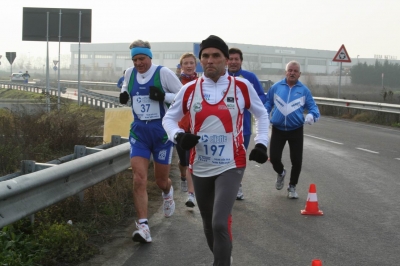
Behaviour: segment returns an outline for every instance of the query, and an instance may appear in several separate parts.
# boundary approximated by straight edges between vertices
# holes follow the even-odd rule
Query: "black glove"
[[[125,104],[129,101],[130,97],[128,93],[125,91],[122,93],[120,93],[119,100],[121,104]]]
[[[249,160],[252,160],[262,164],[266,162],[268,159],[267,151],[267,147],[260,143],[259,143],[257,144],[256,144],[254,149],[251,152],[249,156]]]
[[[165,98],[165,92],[164,92],[160,89],[159,88],[154,86],[150,86],[149,97],[152,100],[159,101],[163,102]]]
[[[181,148],[185,150],[189,150],[196,146],[197,143],[199,142],[200,136],[195,135],[190,133],[178,133],[175,138],[176,141],[179,146],[181,146]]]

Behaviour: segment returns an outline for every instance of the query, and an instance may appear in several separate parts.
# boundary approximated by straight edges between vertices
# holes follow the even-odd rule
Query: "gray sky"
[[[301,1],[285,0],[268,1],[264,0],[205,0],[201,1],[163,0],[128,1],[78,0],[61,1],[49,0],[16,0],[1,4],[0,29],[1,35],[0,50],[2,66],[8,64],[4,52],[17,52],[17,57],[46,56],[46,42],[22,41],[22,7],[74,8],[92,9],[92,43],[107,43],[124,42],[129,43],[139,38],[150,42],[200,42],[211,34],[218,35],[227,42],[327,50],[337,51],[343,43],[349,55],[353,60],[357,58],[374,58],[374,55],[383,55],[395,56],[400,61],[400,0],[305,0]],[[56,59],[58,54],[58,43],[50,42],[50,59]],[[70,43],[61,43],[61,54],[70,53]]]

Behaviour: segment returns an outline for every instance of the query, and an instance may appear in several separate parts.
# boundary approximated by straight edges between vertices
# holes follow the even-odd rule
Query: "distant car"
[[[260,80],[260,82],[263,88],[265,94],[267,93],[269,89],[274,83],[273,81],[269,80]]]
[[[12,73],[12,75],[10,77],[10,81],[13,82],[24,82],[25,79],[22,77],[23,73]]]

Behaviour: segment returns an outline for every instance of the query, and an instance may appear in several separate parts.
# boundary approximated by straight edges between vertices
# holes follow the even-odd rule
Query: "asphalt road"
[[[298,186],[299,199],[293,200],[287,198],[285,189],[277,191],[274,186],[276,175],[270,163],[261,165],[249,161],[243,182],[245,200],[235,202],[233,213],[233,265],[307,266],[314,259],[321,259],[324,266],[369,266],[400,265],[400,207],[399,202],[400,174],[400,130],[323,117],[317,124],[305,127],[304,162]],[[141,244],[132,242],[130,237],[134,226],[122,230],[120,238],[104,248],[104,253],[84,265],[90,266],[171,265],[212,265],[212,255],[206,244],[200,215],[197,206],[192,211],[184,206],[185,194],[178,189],[178,171],[170,173],[174,178],[175,187],[176,213],[170,218],[164,218],[161,209],[149,219],[153,243],[149,244]],[[309,216],[300,214],[300,210],[304,209],[309,188],[311,183],[316,184],[319,208],[324,212],[324,216]],[[291,168],[287,145],[282,158],[287,170]]]

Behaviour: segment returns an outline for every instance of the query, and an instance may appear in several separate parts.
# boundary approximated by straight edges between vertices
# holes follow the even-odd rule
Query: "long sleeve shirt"
[[[249,88],[250,102],[249,111],[255,116],[256,128],[255,144],[260,143],[268,147],[269,138],[268,134],[269,124],[268,114],[259,97],[247,79],[241,78],[235,78],[238,80],[246,84]],[[178,122],[184,115],[182,107],[183,97],[188,87],[196,81],[192,81],[183,86],[181,90],[177,94],[172,105],[170,107],[163,119],[163,125],[167,132],[170,140],[174,142],[174,137],[177,132],[185,132],[178,127]],[[203,94],[206,101],[212,104],[219,102],[223,96],[223,91],[227,89],[229,85],[228,73],[225,73],[225,75],[221,76],[216,83],[212,80],[204,76],[200,77],[204,80],[202,84]],[[241,91],[239,87],[237,87],[237,99],[240,110],[244,113],[245,107],[245,102]],[[192,95],[191,97],[190,95],[186,108],[189,109]]]

